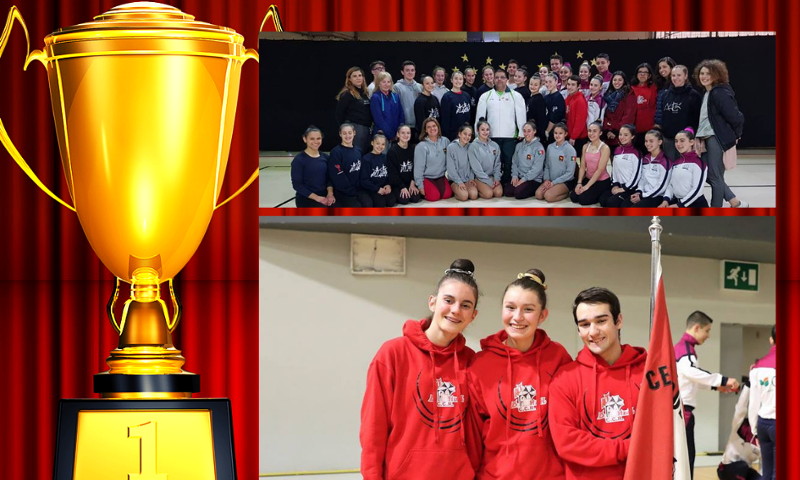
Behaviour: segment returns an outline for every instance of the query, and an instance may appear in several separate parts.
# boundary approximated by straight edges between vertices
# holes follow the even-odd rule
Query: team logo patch
[[[559,157],[559,161],[563,162],[565,158],[563,155],[560,155]]]
[[[495,149],[492,150],[493,155],[497,155],[497,150]]]
[[[577,156],[572,156],[571,159],[573,162],[577,162],[578,158]]]
[[[437,385],[436,398],[437,407],[448,407],[452,408],[458,401],[456,394],[456,388],[454,384],[449,382],[443,381],[441,377],[436,380]],[[432,393],[428,400],[429,402],[433,402],[433,396]]]
[[[524,385],[520,383],[515,386],[513,391],[514,399],[511,404],[511,408],[516,409],[520,412],[525,412],[536,411],[537,402],[536,395],[536,390],[530,385]],[[542,400],[544,404],[544,399],[542,399]]]
[[[446,146],[443,150],[443,151],[446,155],[447,152],[447,150]]]
[[[526,160],[530,160],[532,159],[532,155],[531,154],[527,154],[526,158],[528,159]]]
[[[606,392],[601,398],[600,403],[601,407],[596,420],[603,420],[607,423],[612,423],[623,422],[625,417],[630,415],[630,409],[623,409],[624,405],[624,400],[618,395],[610,395],[610,392]]]
[[[541,148],[538,152],[539,155],[544,155],[545,151],[542,149]]]

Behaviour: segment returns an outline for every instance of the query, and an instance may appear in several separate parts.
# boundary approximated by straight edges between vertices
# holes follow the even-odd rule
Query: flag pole
[[[652,331],[655,300],[657,286],[658,270],[660,263],[661,247],[660,240],[660,236],[663,229],[660,223],[660,218],[657,216],[652,216],[651,224],[648,229],[651,237],[651,266],[650,299],[650,331]]]

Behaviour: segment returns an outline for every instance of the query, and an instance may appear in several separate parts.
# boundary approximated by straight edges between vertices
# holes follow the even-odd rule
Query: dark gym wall
[[[492,65],[497,66],[512,58],[529,67],[529,71],[537,71],[539,62],[549,65],[549,56],[556,51],[572,64],[575,73],[582,60],[575,58],[579,50],[586,60],[603,51],[611,56],[611,71],[622,70],[630,77],[639,63],[648,62],[655,68],[657,60],[667,55],[690,68],[690,76],[696,64],[707,58],[720,58],[728,64],[730,80],[745,119],[745,125],[740,147],[775,147],[775,36],[750,36],[717,38],[554,42],[514,42],[492,43],[451,42],[443,43],[417,42],[315,41],[293,40],[260,40],[260,150],[297,152],[304,147],[300,136],[309,124],[317,125],[326,133],[322,149],[327,151],[338,143],[337,126],[334,119],[335,97],[343,85],[346,71],[350,66],[361,66],[369,83],[373,79],[368,66],[375,59],[383,60],[394,81],[398,80],[401,61],[409,59],[417,64],[417,81],[422,73],[430,73],[434,66],[442,65],[450,72],[454,66],[463,71],[466,66],[482,67],[487,57],[493,58]],[[469,57],[466,62],[461,59],[465,54]],[[481,84],[479,72],[476,83]]]

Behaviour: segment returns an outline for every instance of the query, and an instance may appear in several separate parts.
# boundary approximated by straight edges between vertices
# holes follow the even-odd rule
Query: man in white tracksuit
[[[484,119],[490,123],[492,138],[498,145],[501,151],[501,184],[505,185],[511,181],[511,167],[514,150],[518,139],[522,137],[522,129],[525,122],[526,105],[522,96],[513,90],[507,89],[508,75],[504,69],[497,68],[494,73],[494,88],[481,95],[478,101],[476,112],[476,121]],[[477,122],[475,130],[477,133]]]

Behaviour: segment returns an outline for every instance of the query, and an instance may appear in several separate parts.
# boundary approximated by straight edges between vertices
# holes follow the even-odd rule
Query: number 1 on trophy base
[[[230,422],[230,402],[225,399],[146,400],[115,400],[91,399],[87,400],[61,400],[58,439],[54,480],[85,480],[114,479],[139,480],[234,480],[235,473]]]

